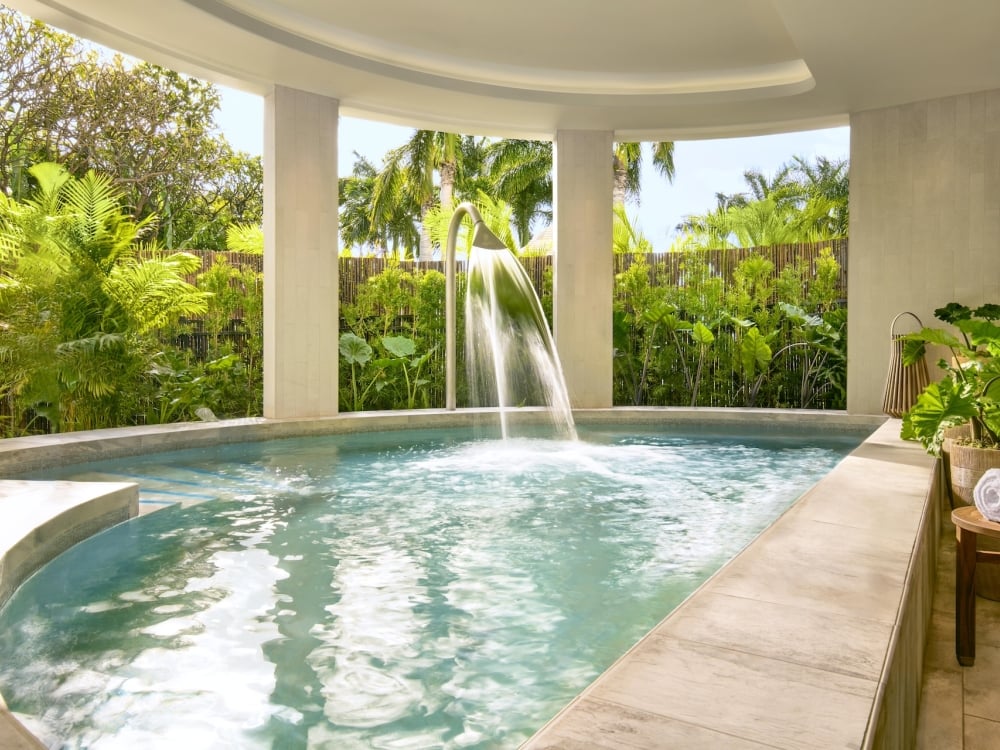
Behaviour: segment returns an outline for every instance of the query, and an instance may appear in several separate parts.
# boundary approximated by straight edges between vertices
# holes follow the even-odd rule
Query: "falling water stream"
[[[540,406],[548,409],[557,438],[576,440],[576,432],[565,382],[557,353],[538,297],[527,274],[515,256],[507,250],[479,250],[472,253],[469,261],[466,303],[466,356],[471,404],[480,407],[498,406],[503,439],[511,437],[510,411],[525,406]]]

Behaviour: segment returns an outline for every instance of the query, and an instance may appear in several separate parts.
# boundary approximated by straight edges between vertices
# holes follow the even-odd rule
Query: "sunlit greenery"
[[[214,125],[221,97],[215,86],[160,67],[108,53],[0,6],[0,265],[0,436],[261,413],[263,339],[261,158],[234,151]],[[837,261],[829,251],[779,268],[764,251],[752,253],[724,274],[711,261],[718,249],[807,243],[845,238],[848,224],[847,162],[793,158],[773,176],[747,171],[745,192],[717,196],[717,205],[684,220],[673,248],[654,248],[634,219],[644,162],[669,182],[675,177],[674,143],[618,143],[608,155],[615,180],[609,200],[615,261],[614,350],[615,403],[841,407],[845,390],[846,317]],[[444,275],[427,263],[441,257],[453,209],[460,201],[474,201],[494,233],[516,254],[549,254],[551,243],[522,251],[553,218],[553,143],[414,130],[407,140],[376,161],[357,155],[350,175],[339,180],[341,246],[346,255],[383,256],[394,260],[362,283],[342,305],[340,341],[316,342],[339,350],[342,410],[443,406]],[[542,305],[552,320],[552,268],[539,273]],[[680,275],[668,277],[655,250],[669,250],[679,259]],[[395,262],[417,257],[420,267]]]
[[[189,254],[162,252],[151,231],[151,222],[133,220],[122,208],[121,196],[108,178],[89,172],[78,180],[57,164],[43,163],[29,169],[35,188],[22,202],[0,196],[0,264],[6,271],[0,290],[0,360],[4,365],[0,395],[12,396],[17,406],[11,417],[13,429],[42,417],[53,431],[111,426],[132,422],[152,396],[153,384],[144,378],[157,356],[156,331],[183,316],[205,313],[208,296],[183,280],[201,264]]]
[[[82,177],[91,169],[110,178],[135,222],[157,217],[152,232],[165,248],[225,249],[226,229],[231,222],[259,224],[262,216],[261,158],[232,150],[213,122],[221,99],[214,85],[150,64],[100,52],[93,46],[0,6],[0,69],[4,86],[0,86],[0,189],[15,199],[30,194],[35,184],[28,167],[46,161],[60,162],[73,176]]]
[[[847,161],[818,157],[813,164],[796,156],[771,179],[759,172],[749,171],[744,175],[748,191],[731,195],[717,194],[717,206],[704,214],[688,216],[679,227],[684,233],[676,245],[682,249],[700,248],[753,247],[821,241],[846,237],[848,226],[848,200],[849,182]]]

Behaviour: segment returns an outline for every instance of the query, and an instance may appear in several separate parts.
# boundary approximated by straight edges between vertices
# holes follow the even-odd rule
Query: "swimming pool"
[[[462,432],[427,431],[327,437],[232,446],[67,469],[65,473],[149,477],[149,497],[187,501],[97,536],[58,559],[25,585],[0,615],[0,688],[13,709],[36,717],[72,747],[200,746],[277,747],[515,747],[856,445],[861,436],[806,442],[801,434],[750,439],[736,435],[713,437],[589,428],[580,444],[540,440],[482,441]]]

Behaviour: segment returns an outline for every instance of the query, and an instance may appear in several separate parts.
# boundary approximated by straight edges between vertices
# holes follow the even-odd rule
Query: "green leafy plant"
[[[340,336],[339,349],[341,361],[350,368],[350,402],[342,395],[341,404],[347,410],[359,411],[365,409],[371,394],[390,394],[388,403],[394,408],[416,408],[417,396],[424,392],[430,381],[421,374],[433,351],[418,355],[417,346],[413,339],[403,336],[382,336],[377,343],[386,356],[375,357],[375,349],[362,338],[347,331]],[[392,396],[401,390],[401,399]]]
[[[198,409],[209,408],[213,414],[223,417],[245,415],[240,413],[232,414],[234,388],[239,393],[244,392],[237,386],[243,377],[243,361],[238,354],[230,353],[204,363],[187,363],[172,361],[165,355],[155,362],[149,373],[160,383],[155,409],[150,415],[150,421],[160,423],[199,419]]]
[[[972,441],[984,447],[998,447],[1000,431],[1000,328],[995,321],[1000,320],[1000,305],[989,304],[973,309],[959,303],[952,302],[934,312],[936,318],[952,326],[959,335],[942,328],[924,328],[918,332],[906,335],[903,352],[903,365],[910,365],[924,356],[928,345],[946,348],[951,357],[939,359],[938,365],[945,373],[942,379],[927,386],[910,409],[903,415],[902,438],[918,440],[931,455],[939,455],[947,429],[963,425],[968,425]]]
[[[42,163],[29,168],[38,188],[23,201],[0,198],[0,260],[7,272],[0,291],[0,352],[17,378],[6,379],[2,387],[21,398],[22,413],[29,421],[43,415],[52,431],[106,427],[130,423],[154,388],[147,375],[150,362],[158,350],[157,331],[180,317],[205,312],[207,295],[186,282],[184,277],[201,264],[190,254],[164,252],[150,239],[151,220],[134,221],[126,212],[110,178],[89,171],[83,178],[73,178],[60,164]]]
[[[747,385],[746,405],[750,407],[754,406],[759,391],[766,377],[773,359],[773,354],[770,344],[774,337],[774,333],[766,337],[755,325],[748,329],[740,341],[740,363],[742,375]]]
[[[365,388],[359,388],[360,371],[371,360],[373,352],[371,347],[365,340],[353,333],[348,332],[341,334],[339,344],[339,352],[341,360],[350,366],[350,381],[352,398],[351,410],[358,411],[363,410],[365,397],[370,389],[374,384],[374,380]]]
[[[237,252],[261,255],[264,249],[264,237],[262,227],[256,224],[238,223],[229,224],[226,230],[226,249],[233,252]]]
[[[421,371],[433,352],[429,351],[422,355],[416,357],[416,344],[412,339],[400,336],[391,336],[380,339],[382,346],[391,357],[382,362],[387,369],[392,368],[398,369],[402,372],[405,384],[406,406],[410,409],[416,408],[416,400],[418,392],[431,381],[426,378],[421,377]]]
[[[616,299],[613,312],[614,365],[618,377],[624,384],[629,402],[635,405],[644,405],[647,396],[649,381],[657,364],[656,355],[662,345],[663,324],[669,322],[668,315],[675,311],[675,307],[667,303],[665,291],[651,283],[649,266],[645,254],[635,255],[634,263],[616,276]]]

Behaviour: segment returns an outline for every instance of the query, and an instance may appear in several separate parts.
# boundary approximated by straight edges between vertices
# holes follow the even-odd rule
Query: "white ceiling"
[[[423,128],[486,135],[551,138],[558,129],[612,129],[617,140],[675,140],[769,133],[845,124],[851,112],[1000,87],[1000,0],[530,0],[424,0],[5,0],[6,4],[56,26],[136,56],[236,88],[263,94],[274,83],[336,97],[343,113]]]

